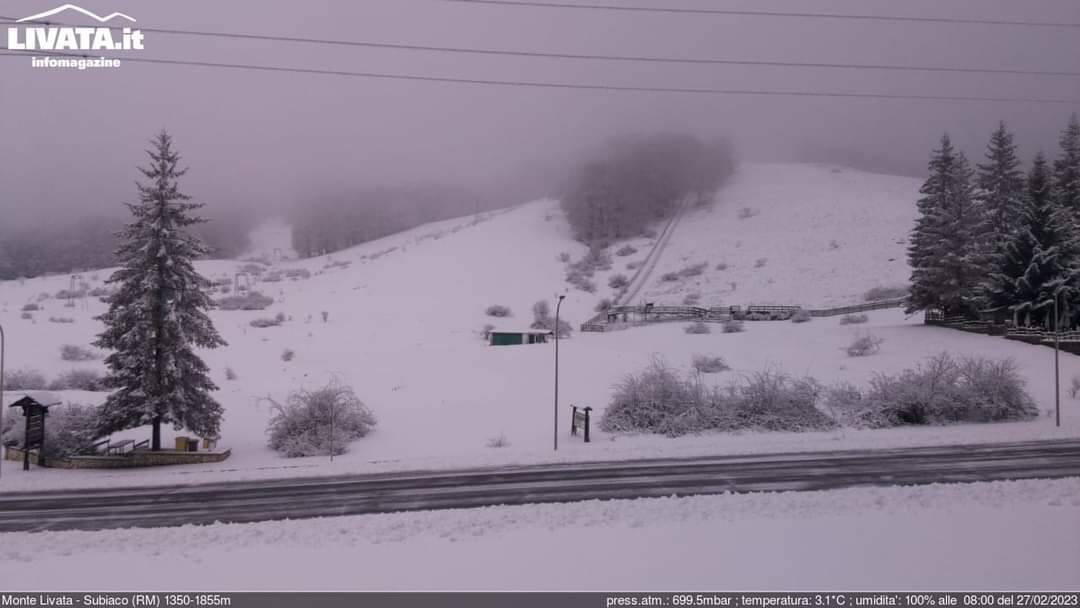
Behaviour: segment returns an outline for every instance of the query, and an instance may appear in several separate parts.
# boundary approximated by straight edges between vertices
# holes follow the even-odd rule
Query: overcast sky
[[[116,69],[77,71],[31,68],[29,58],[0,57],[0,211],[40,217],[55,210],[99,210],[131,199],[146,140],[163,126],[170,130],[191,169],[185,188],[206,204],[256,203],[270,207],[292,203],[320,183],[343,187],[414,182],[489,183],[511,179],[528,169],[556,167],[606,138],[621,133],[662,129],[732,137],[743,159],[780,159],[827,153],[893,161],[898,169],[918,170],[942,131],[949,130],[961,146],[978,156],[998,118],[1008,120],[1028,156],[1039,146],[1052,152],[1068,114],[1080,107],[950,102],[706,96],[497,87],[258,72],[127,63]],[[560,52],[793,61],[877,63],[1076,71],[1080,50],[1080,30],[664,14],[472,5],[434,0],[183,1],[84,0],[79,5],[104,15],[118,10],[137,18],[139,26],[433,45]],[[148,33],[140,56],[455,77],[654,86],[1080,98],[1080,78],[844,71],[823,69],[668,65],[482,56],[214,39]],[[953,16],[1080,22],[1080,3],[1073,0],[908,0],[901,2],[882,0],[635,0],[639,5],[841,12],[890,15]],[[39,0],[2,0],[0,15],[21,18],[61,4]]]

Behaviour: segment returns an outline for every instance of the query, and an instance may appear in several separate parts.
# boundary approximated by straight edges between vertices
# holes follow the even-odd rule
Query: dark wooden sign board
[[[31,449],[39,449],[39,465],[45,461],[41,451],[44,445],[45,429],[45,420],[50,406],[42,404],[30,397],[23,397],[9,407],[22,407],[26,422],[24,441],[23,470],[29,470],[29,455]]]

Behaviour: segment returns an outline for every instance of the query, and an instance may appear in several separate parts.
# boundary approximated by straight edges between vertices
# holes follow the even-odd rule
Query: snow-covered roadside
[[[171,588],[219,590],[301,590],[544,589],[548,590],[887,589],[1080,589],[1080,478],[955,485],[854,489],[819,492],[650,499],[362,516],[268,523],[99,532],[13,533],[0,535],[0,565],[6,590],[126,590]]]

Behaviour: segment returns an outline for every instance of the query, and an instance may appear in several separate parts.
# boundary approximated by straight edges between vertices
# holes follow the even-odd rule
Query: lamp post
[[[4,409],[3,403],[4,387],[4,369],[5,347],[6,340],[2,324],[0,327],[0,433],[4,427],[3,423]],[[0,453],[0,473],[2,476],[2,462],[4,458],[4,454]],[[0,444],[0,452],[4,449]]]
[[[555,360],[554,383],[554,424],[553,428],[554,446],[556,452],[558,448],[558,395],[559,351],[559,317],[561,304],[566,295],[559,295],[556,308],[554,333],[555,339]]]
[[[1055,416],[1056,426],[1060,427],[1061,418],[1060,417],[1060,406],[1059,351],[1059,324],[1058,301],[1059,295],[1063,286],[1054,291],[1054,345],[1055,353],[1054,357],[1055,397]]]

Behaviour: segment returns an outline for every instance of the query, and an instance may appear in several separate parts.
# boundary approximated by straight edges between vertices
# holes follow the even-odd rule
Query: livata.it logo
[[[7,49],[19,51],[41,51],[44,57],[31,56],[33,67],[58,67],[83,69],[102,67],[119,67],[120,59],[100,57],[96,58],[85,57],[86,52],[143,50],[144,46],[144,36],[141,30],[126,26],[118,27],[111,25],[81,26],[56,24],[47,20],[52,16],[66,12],[79,13],[101,24],[107,24],[115,19],[135,23],[136,19],[123,13],[115,12],[103,17],[73,4],[65,4],[54,9],[19,19],[17,26],[8,28]]]

